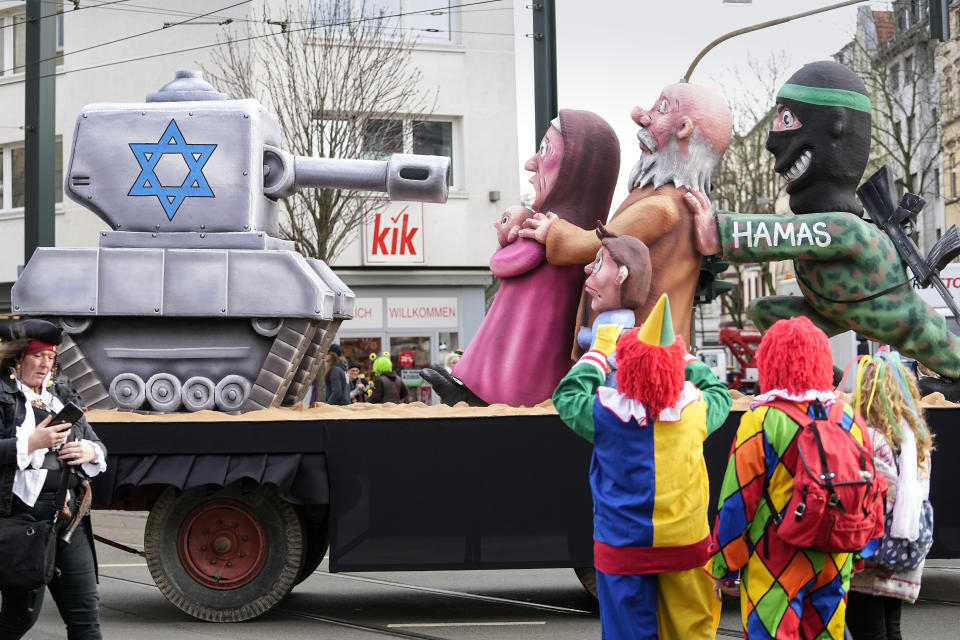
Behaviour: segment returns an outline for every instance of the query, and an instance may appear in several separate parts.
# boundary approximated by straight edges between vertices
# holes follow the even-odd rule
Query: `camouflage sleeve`
[[[852,214],[843,212],[808,214],[795,216],[758,214],[744,214],[722,211],[716,217],[724,257],[733,262],[739,263],[790,260],[830,261],[840,258],[854,259],[868,253],[876,255],[878,249],[886,253],[893,253],[886,258],[894,260],[896,253],[892,244],[883,232]]]

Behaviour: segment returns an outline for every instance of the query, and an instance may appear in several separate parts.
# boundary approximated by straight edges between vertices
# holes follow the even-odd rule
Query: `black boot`
[[[933,377],[923,377],[919,379],[918,385],[921,395],[925,396],[935,392],[941,392],[947,401],[954,402],[960,402],[960,380],[953,380],[946,378],[937,376]]]
[[[488,404],[477,396],[464,384],[441,367],[431,367],[420,370],[421,377],[433,387],[440,397],[442,403],[452,407],[460,402],[465,402],[470,406],[488,406]]]

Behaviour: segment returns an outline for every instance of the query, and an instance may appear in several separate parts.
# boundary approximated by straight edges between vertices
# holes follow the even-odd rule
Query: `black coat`
[[[399,403],[407,401],[409,397],[409,391],[404,383],[394,372],[390,371],[381,375],[375,380],[373,393],[369,398],[370,403],[381,403],[390,402]]]
[[[10,515],[14,478],[17,467],[16,436],[16,426],[22,423],[26,414],[26,402],[24,396],[18,390],[15,382],[7,372],[0,376],[0,517]],[[95,443],[107,454],[106,448],[85,418],[81,418],[71,428],[71,440],[85,439]],[[82,406],[82,402],[66,379],[60,378],[55,381],[52,394],[65,403],[72,402]],[[82,473],[78,466],[77,473]]]

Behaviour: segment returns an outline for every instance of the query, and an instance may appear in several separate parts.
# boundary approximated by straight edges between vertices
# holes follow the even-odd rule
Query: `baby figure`
[[[522,227],[524,220],[533,216],[534,212],[530,209],[522,206],[512,206],[505,210],[500,218],[492,224],[497,231],[497,238],[501,248],[513,243],[519,236],[519,231]]]

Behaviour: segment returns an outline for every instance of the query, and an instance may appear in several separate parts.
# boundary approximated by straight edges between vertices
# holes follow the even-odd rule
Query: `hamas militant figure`
[[[808,64],[795,73],[777,93],[777,117],[765,146],[775,157],[775,170],[786,178],[790,207],[797,217],[719,212],[716,219],[723,256],[736,263],[792,260],[803,296],[771,296],[752,300],[750,315],[759,330],[766,331],[779,319],[804,315],[830,336],[852,329],[871,340],[890,345],[949,380],[930,379],[927,390],[941,390],[949,397],[960,391],[960,341],[948,331],[944,317],[921,300],[891,239],[884,231],[862,218],[863,208],[856,198],[856,189],[866,165],[870,146],[871,105],[862,81],[848,67],[827,61]],[[708,206],[702,194],[689,194],[686,199],[692,208]]]

